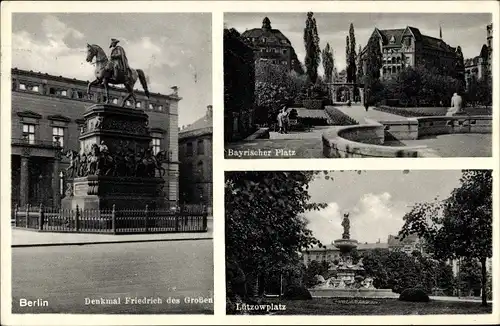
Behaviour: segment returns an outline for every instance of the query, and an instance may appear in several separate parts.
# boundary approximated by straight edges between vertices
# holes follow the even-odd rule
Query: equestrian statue
[[[122,108],[125,104],[132,97],[135,106],[137,99],[134,93],[134,86],[138,78],[147,97],[149,97],[149,92],[145,75],[143,70],[139,69],[133,69],[129,66],[127,57],[123,48],[118,45],[119,40],[113,38],[109,47],[111,47],[110,60],[104,51],[99,45],[87,43],[87,56],[86,61],[91,63],[95,57],[95,80],[88,83],[87,92],[89,95],[92,86],[103,85],[106,92],[106,99],[105,103],[110,103],[109,92],[109,84],[118,85],[124,85],[128,93],[121,103]]]

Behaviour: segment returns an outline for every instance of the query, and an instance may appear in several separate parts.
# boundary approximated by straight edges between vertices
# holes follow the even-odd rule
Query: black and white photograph
[[[491,13],[462,12],[458,13],[310,12],[241,12],[224,14],[224,139],[226,159],[306,158],[423,157],[492,157],[492,88],[493,18]]]
[[[354,316],[383,315],[387,316],[414,315],[492,314],[493,288],[492,255],[493,210],[492,201],[492,170],[382,170],[300,171],[233,171],[225,174],[226,312],[232,315],[331,315]]]
[[[214,264],[213,260],[212,173],[212,13],[97,13],[93,12],[53,13],[12,13],[11,133],[12,314],[55,313],[74,314],[213,314]]]

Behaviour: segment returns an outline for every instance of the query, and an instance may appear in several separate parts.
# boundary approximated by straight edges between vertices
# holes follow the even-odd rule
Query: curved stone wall
[[[440,117],[425,117],[417,118],[418,122],[418,137],[434,135],[465,133],[492,133],[492,116],[456,116],[448,117],[442,116]]]
[[[441,116],[439,117],[425,117],[405,119],[398,121],[382,121],[378,122],[367,120],[367,124],[338,127],[333,127],[325,132],[322,137],[323,147],[323,156],[330,158],[384,157],[439,157],[436,151],[425,146],[384,146],[384,141],[390,139],[413,140],[426,136],[446,134],[473,133],[492,133],[492,116],[457,116],[451,117]]]

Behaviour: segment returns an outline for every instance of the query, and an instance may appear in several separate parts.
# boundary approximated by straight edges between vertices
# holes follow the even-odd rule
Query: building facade
[[[465,61],[465,77],[467,88],[471,83],[471,82],[480,80],[487,76],[490,76],[491,72],[492,62],[492,54],[493,24],[486,25],[486,43],[482,47],[479,55],[473,58],[467,59]]]
[[[421,34],[418,28],[408,27],[400,29],[389,29],[383,30],[376,28],[371,35],[378,38],[382,55],[382,67],[380,72],[381,78],[393,78],[406,67],[414,67],[418,65],[422,65],[428,68],[436,68],[446,75],[454,76],[463,72],[462,55],[460,47],[453,47],[449,45],[441,39]],[[367,46],[366,45],[361,54],[361,61],[366,57]]]
[[[252,47],[248,45],[237,31],[233,29],[224,29],[224,142],[236,141],[246,137],[255,131],[254,125],[255,105],[255,72],[254,51]]]
[[[374,243],[358,243],[357,251],[361,254],[365,252],[377,249],[392,251],[401,251],[409,255],[416,250],[424,254],[420,239],[414,235],[411,235],[401,240],[397,236],[389,235],[386,243],[378,241]],[[331,263],[335,260],[339,260],[341,251],[332,244],[326,246],[323,248],[313,248],[302,252],[303,263],[307,266],[312,260],[319,262],[326,261]]]
[[[255,52],[255,59],[256,65],[263,63],[269,63],[284,66],[290,71],[294,71],[301,74],[304,72],[299,60],[298,59],[295,51],[289,40],[280,30],[272,28],[271,23],[268,17],[264,17],[262,24],[262,28],[256,28],[248,30],[242,33],[242,37],[251,44]]]
[[[193,123],[179,130],[179,152],[180,170],[179,185],[181,202],[184,204],[201,204],[207,207],[210,214],[213,205],[212,148],[213,124],[213,107],[209,104],[205,116],[197,120]]]
[[[87,86],[88,82],[44,73],[23,70],[12,68],[12,95],[11,118],[12,135],[11,144],[12,191],[11,200],[12,205],[43,205],[51,207],[58,207],[66,184],[70,179],[66,171],[70,161],[64,154],[69,150],[80,151],[78,139],[83,122],[83,114],[90,105],[106,102],[104,89],[93,87],[91,93],[87,95]],[[165,177],[165,205],[174,206],[178,204],[178,102],[182,99],[176,94],[166,95],[151,93],[148,99],[143,92],[135,90],[138,100],[135,108],[143,109],[149,118],[150,133],[153,138],[152,143],[155,152],[162,150],[168,152],[168,159],[164,166],[166,170]],[[110,88],[110,103],[119,104],[127,93],[117,88]],[[126,107],[133,109],[133,102],[127,100]]]

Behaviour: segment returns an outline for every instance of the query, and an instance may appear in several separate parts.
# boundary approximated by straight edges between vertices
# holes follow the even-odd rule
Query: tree
[[[333,73],[334,65],[334,61],[333,52],[331,48],[329,43],[327,43],[327,44],[322,52],[322,60],[323,66],[325,73],[325,81],[328,82],[332,82]]]
[[[283,106],[288,104],[299,94],[306,84],[305,78],[293,72],[289,72],[284,66],[268,63],[262,63],[256,66],[255,74],[256,78],[255,89],[255,98],[257,106],[257,110],[255,117],[257,123],[266,124],[272,123],[275,119],[278,112]]]
[[[460,267],[457,278],[458,282],[457,286],[461,293],[467,296],[479,295],[481,288],[481,269],[480,265],[477,260],[466,259],[461,262]]]
[[[260,275],[269,270],[279,270],[290,264],[300,264],[300,259],[298,253],[312,246],[321,244],[307,227],[307,220],[301,215],[308,210],[317,210],[327,206],[322,203],[311,203],[307,187],[316,172],[299,171],[285,172],[287,171],[253,172],[227,172],[225,188],[225,228],[226,260],[238,265],[244,273],[248,291],[247,295],[251,297],[256,294],[257,283]]]
[[[349,66],[349,60],[350,46],[350,42],[348,34],[346,37],[346,46],[345,50],[346,58],[346,73]]]
[[[315,260],[314,260],[309,263],[309,264],[306,269],[304,277],[304,282],[307,287],[311,287],[317,284],[318,284],[316,277],[317,275],[321,275],[322,276],[326,279],[327,278],[330,265],[327,261],[323,261],[319,262]]]
[[[353,24],[352,23],[350,24],[348,42],[349,42],[346,46],[348,47],[347,58],[347,65],[348,63],[347,70],[347,82],[352,83],[350,82],[355,83],[356,81],[356,43]]]
[[[356,80],[357,82],[361,82],[363,81],[364,71],[363,73],[362,58],[362,50],[361,45],[359,45],[358,54],[357,53],[358,58],[356,74]]]
[[[304,29],[304,41],[306,53],[305,61],[306,71],[308,78],[310,83],[314,84],[316,81],[318,75],[317,70],[319,66],[320,60],[320,55],[321,51],[319,45],[319,39],[316,22],[312,12],[308,12],[307,15],[306,26]]]
[[[366,110],[370,104],[371,105],[375,104],[379,98],[379,92],[383,89],[381,84],[379,80],[380,76],[380,70],[382,66],[382,55],[379,43],[378,37],[373,33],[368,42],[367,48],[366,63],[366,70],[364,78],[364,103]]]
[[[452,191],[450,197],[443,201],[437,201],[415,205],[411,211],[404,216],[405,223],[399,234],[404,237],[414,233],[425,240],[427,250],[437,259],[477,259],[481,265],[482,304],[487,305],[487,259],[492,257],[492,170],[463,170],[460,182],[460,186]]]

